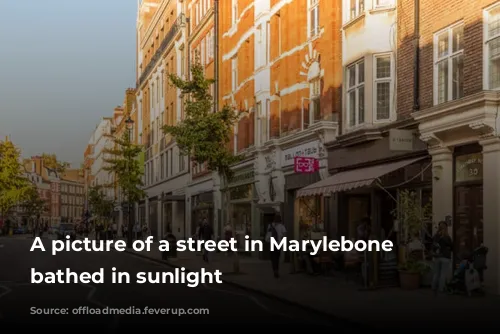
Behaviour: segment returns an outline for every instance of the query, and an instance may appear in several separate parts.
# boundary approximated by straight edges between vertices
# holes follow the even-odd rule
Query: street
[[[298,324],[333,326],[337,329],[355,329],[360,327],[337,319],[327,318],[281,302],[264,297],[224,284],[205,285],[195,288],[189,288],[182,284],[110,284],[110,269],[115,266],[118,271],[128,271],[133,278],[137,272],[172,271],[169,267],[125,253],[111,252],[86,253],[82,252],[64,252],[54,256],[50,255],[50,239],[43,239],[47,252],[36,251],[28,252],[34,240],[27,236],[11,238],[1,238],[0,242],[3,246],[0,251],[0,322],[21,327],[28,324],[39,326],[57,324],[87,325],[107,328],[117,331],[141,324]],[[106,275],[104,284],[30,284],[30,268],[34,268],[39,272],[45,272],[68,268],[75,272],[95,272],[104,267]],[[110,309],[123,308],[135,314],[115,314],[87,315],[98,309],[110,313]],[[29,313],[44,312],[57,312],[70,313],[61,315],[38,315]],[[191,315],[181,313],[204,313]],[[146,312],[150,315],[138,314]]]

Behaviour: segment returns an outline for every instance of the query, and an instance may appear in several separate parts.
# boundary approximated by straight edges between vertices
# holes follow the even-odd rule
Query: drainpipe
[[[217,112],[219,103],[218,99],[219,97],[219,0],[214,0],[214,59],[214,81],[215,79],[214,86],[214,112]]]
[[[414,103],[413,107],[414,111],[418,111],[420,108],[420,98],[419,94],[420,92],[419,88],[420,78],[419,74],[420,56],[419,42],[420,34],[420,27],[419,23],[420,17],[420,0],[414,0],[414,35],[415,33],[414,42],[415,51],[414,66]]]

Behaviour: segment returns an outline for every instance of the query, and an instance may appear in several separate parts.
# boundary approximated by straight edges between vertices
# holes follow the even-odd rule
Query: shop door
[[[453,227],[454,250],[455,258],[463,256],[463,254],[471,252],[482,244],[483,240],[483,189],[482,185],[467,186],[459,186],[455,188],[455,215]]]

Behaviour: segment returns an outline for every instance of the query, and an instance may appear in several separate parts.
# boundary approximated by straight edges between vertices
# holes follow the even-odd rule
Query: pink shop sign
[[[298,156],[294,157],[294,171],[297,173],[313,173],[319,170],[319,160],[315,158],[309,157],[303,157]]]

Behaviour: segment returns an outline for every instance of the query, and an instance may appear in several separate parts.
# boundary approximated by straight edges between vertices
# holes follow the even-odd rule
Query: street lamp
[[[130,197],[131,193],[131,190],[129,187],[128,191],[127,198],[128,216],[128,220],[127,247],[132,248],[133,239],[132,237],[132,233],[134,225],[132,218],[131,209]],[[125,121],[126,127],[128,131],[128,139],[131,144],[132,138],[132,131],[134,123],[134,122],[129,115]],[[130,179],[130,160],[131,156],[127,157],[127,169],[129,177]],[[129,181],[129,186],[130,188],[130,183]]]

